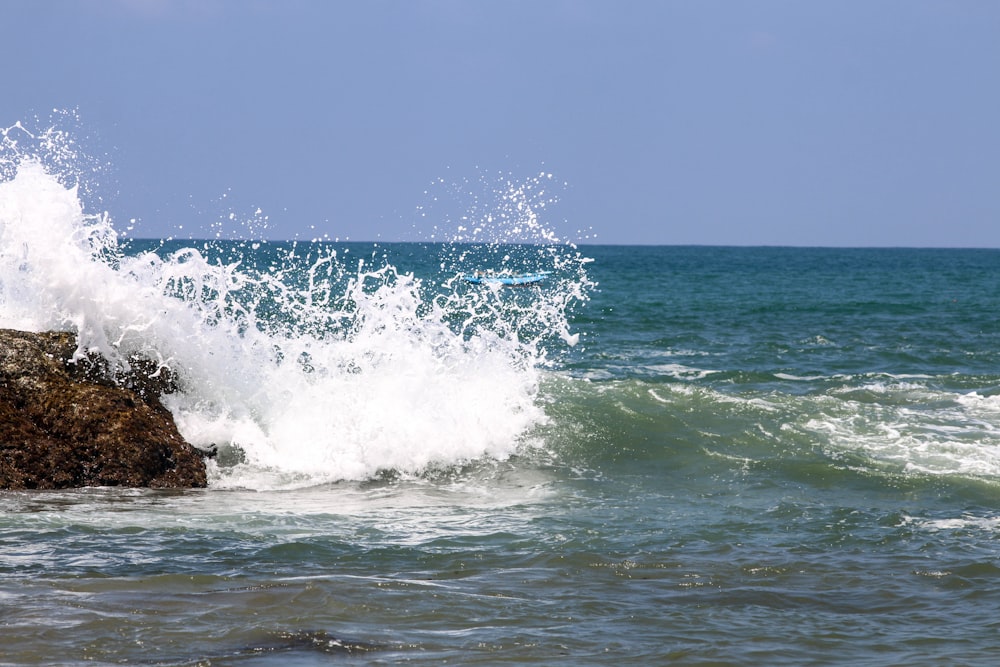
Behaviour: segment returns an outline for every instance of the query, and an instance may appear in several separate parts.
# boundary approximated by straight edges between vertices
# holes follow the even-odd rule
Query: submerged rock
[[[53,489],[92,486],[115,486],[165,488],[205,487],[207,483],[205,462],[197,450],[180,436],[171,414],[160,404],[160,395],[174,389],[172,378],[164,373],[155,374],[156,366],[145,360],[134,360],[132,372],[112,373],[105,359],[94,355],[73,363],[76,342],[74,334],[59,332],[33,333],[0,329],[0,489]]]

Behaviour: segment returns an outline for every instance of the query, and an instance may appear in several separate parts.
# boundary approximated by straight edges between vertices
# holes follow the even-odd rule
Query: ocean
[[[75,330],[82,350],[97,349],[117,363],[141,352],[178,374],[179,391],[164,398],[185,438],[213,452],[207,489],[176,491],[96,488],[51,492],[0,492],[0,665],[607,665],[993,665],[1000,647],[1000,250],[601,246],[561,241],[535,218],[533,233],[406,243],[128,238],[106,215],[88,213],[77,191],[29,160],[0,184],[0,327]],[[544,282],[521,288],[467,285],[460,275],[481,268],[552,272]]]

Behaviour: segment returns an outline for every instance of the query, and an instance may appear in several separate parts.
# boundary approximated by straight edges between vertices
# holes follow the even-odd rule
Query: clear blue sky
[[[0,126],[49,115],[52,109],[76,109],[83,145],[110,162],[103,202],[119,227],[138,217],[137,236],[177,235],[177,226],[205,227],[225,212],[264,211],[270,238],[426,239],[416,212],[432,182],[477,179],[480,173],[555,174],[561,202],[545,214],[558,235],[575,239],[581,228],[605,243],[1000,247],[1000,2],[993,0],[271,0],[2,0]]]

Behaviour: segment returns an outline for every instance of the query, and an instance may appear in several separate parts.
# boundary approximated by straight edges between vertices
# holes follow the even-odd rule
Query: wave
[[[362,257],[322,241],[280,243],[215,241],[123,243],[108,214],[85,212],[78,179],[48,153],[7,138],[14,135],[37,137],[18,124],[6,130],[0,156],[5,179],[0,185],[0,326],[31,330],[68,330],[78,334],[78,355],[96,351],[123,368],[134,354],[148,357],[177,377],[179,390],[163,398],[184,437],[197,447],[219,451],[210,465],[210,487],[279,488],[372,478],[386,473],[412,475],[481,458],[506,459],[525,445],[525,434],[548,418],[537,400],[542,372],[554,350],[576,343],[567,312],[587,298],[586,260],[572,243],[561,242],[544,228],[523,187],[511,196],[520,202],[519,234],[530,228],[545,244],[443,244],[434,279],[399,270],[378,248]],[[471,288],[455,278],[470,262],[494,260],[503,267],[544,265],[554,276],[545,287],[521,292]]]
[[[864,374],[817,379],[804,388],[802,379],[741,386],[697,376],[651,380],[643,377],[609,379],[574,376],[543,382],[552,422],[539,428],[541,438],[555,448],[561,460],[592,470],[595,475],[610,467],[674,473],[678,468],[687,468],[693,476],[703,478],[743,469],[775,475],[773,483],[815,481],[818,470],[835,479],[845,474],[890,479],[906,478],[915,483],[951,478],[994,485],[1000,481],[1000,397],[936,386],[938,379],[891,379]]]

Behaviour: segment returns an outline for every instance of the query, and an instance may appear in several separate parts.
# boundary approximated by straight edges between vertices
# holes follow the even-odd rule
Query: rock
[[[72,363],[76,345],[75,335],[61,332],[33,333],[0,329],[0,489],[53,489],[92,486],[116,486],[162,488],[195,488],[207,485],[204,457],[180,436],[171,414],[160,404],[160,396],[176,389],[173,377],[165,372],[155,374],[157,364],[141,359],[130,360],[132,371],[112,373],[106,360],[94,355]]]

